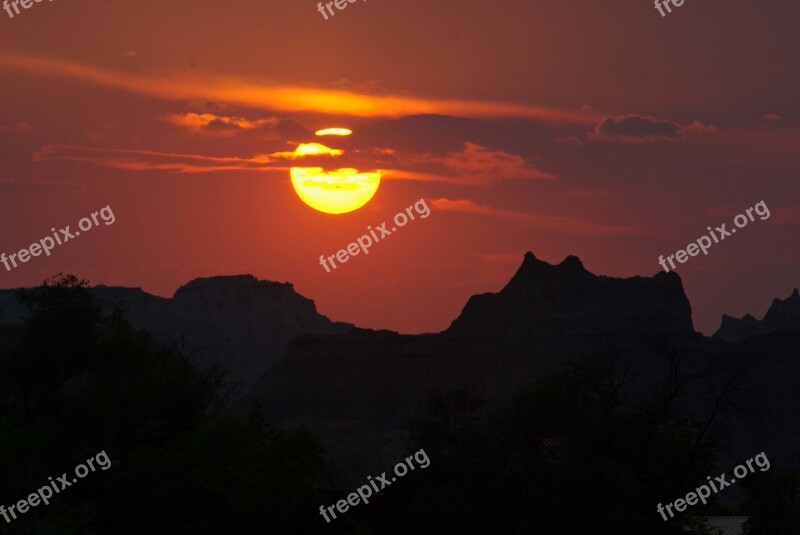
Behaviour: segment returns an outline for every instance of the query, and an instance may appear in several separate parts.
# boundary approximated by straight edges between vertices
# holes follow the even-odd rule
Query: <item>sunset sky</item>
[[[134,286],[165,297],[195,277],[251,273],[261,279],[290,282],[331,319],[410,333],[442,330],[456,317],[470,295],[501,289],[529,251],[552,264],[576,254],[591,273],[618,277],[651,276],[660,271],[658,255],[669,255],[716,227],[763,200],[772,212],[678,268],[693,310],[695,328],[709,335],[719,326],[721,314],[762,316],[774,297],[786,298],[800,282],[800,54],[800,4],[795,0],[689,0],[662,18],[651,1],[585,0],[478,2],[455,1],[357,2],[325,21],[312,0],[40,1],[13,18],[0,11],[0,252],[13,253],[109,204],[116,219],[8,272],[0,265],[0,288],[31,286],[58,272],[73,272],[97,284]],[[311,209],[296,196],[289,177],[293,151],[302,142],[322,142],[345,152],[341,157],[320,156],[309,160],[327,168],[381,169],[384,177],[373,199],[357,211],[334,216]],[[319,265],[319,255],[329,256],[422,198],[428,201],[431,217],[418,219],[329,274]],[[328,126],[353,129],[349,137],[318,138],[314,131]]]

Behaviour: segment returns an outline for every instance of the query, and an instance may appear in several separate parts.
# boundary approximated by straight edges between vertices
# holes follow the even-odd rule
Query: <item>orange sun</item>
[[[381,171],[361,172],[353,168],[343,168],[327,171],[320,167],[291,167],[290,172],[292,184],[299,198],[309,206],[321,212],[332,214],[343,214],[359,209],[369,202],[375,194],[380,184]],[[300,143],[296,149],[294,155],[295,160],[304,156],[318,155],[341,156],[345,151],[331,148],[319,143]],[[317,136],[333,135],[338,136],[346,136],[351,134],[352,130],[341,128],[329,128],[316,131]]]

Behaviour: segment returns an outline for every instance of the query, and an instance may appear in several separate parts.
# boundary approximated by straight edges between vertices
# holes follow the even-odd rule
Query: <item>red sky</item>
[[[12,19],[0,12],[0,252],[10,254],[108,205],[117,222],[93,230],[9,272],[0,265],[0,288],[34,285],[57,272],[74,272],[99,284],[136,286],[165,297],[196,276],[251,273],[260,278],[290,282],[332,319],[407,333],[446,329],[471,294],[500,290],[520,264],[525,250],[555,264],[572,253],[592,272],[612,276],[650,276],[660,270],[658,255],[669,255],[748,208],[763,200],[772,213],[679,267],[698,329],[708,334],[718,327],[721,313],[762,315],[773,297],[786,297],[800,282],[800,183],[800,115],[797,102],[800,5],[795,0],[705,2],[689,0],[662,18],[650,2],[563,0],[556,2],[358,1],[325,22],[312,0],[156,1],[87,0],[79,3],[57,1],[37,3]],[[287,168],[295,163],[281,156],[327,125],[352,128],[353,137],[325,141],[346,151],[333,165],[387,170],[377,194],[362,210],[332,217],[305,206],[292,190]],[[330,274],[317,263],[421,198],[431,205],[431,217],[413,222]]]

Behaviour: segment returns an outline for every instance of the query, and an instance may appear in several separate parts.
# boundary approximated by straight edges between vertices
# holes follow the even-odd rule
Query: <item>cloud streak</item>
[[[176,75],[139,75],[95,67],[81,63],[30,55],[0,53],[0,69],[41,76],[72,79],[87,83],[168,100],[210,100],[243,105],[264,109],[291,112],[316,112],[334,115],[373,117],[397,117],[421,114],[444,114],[468,117],[503,117],[526,118],[555,123],[594,124],[601,118],[590,112],[560,109],[552,107],[470,100],[446,99],[391,95],[370,95],[350,90],[317,88],[273,83],[257,80],[196,73],[187,73]]]
[[[797,206],[784,208],[774,208],[772,217],[769,220],[770,223],[777,224],[800,224],[800,205]]]
[[[187,130],[192,133],[197,133],[212,136],[231,137],[242,131],[258,129],[267,126],[275,126],[281,121],[277,118],[271,118],[251,120],[242,117],[217,115],[212,113],[189,113],[169,113],[163,119],[173,125]]]
[[[505,180],[523,180],[527,179],[544,180],[556,180],[556,175],[536,168],[528,163],[522,156],[490,149],[474,143],[466,142],[462,151],[448,154],[443,161],[447,167],[460,175],[479,182],[490,182],[498,179]]]
[[[548,216],[525,213],[478,204],[471,200],[439,198],[431,200],[432,207],[439,211],[446,211],[478,215],[502,220],[543,230],[566,234],[599,237],[622,235],[640,234],[647,231],[646,227],[638,225],[608,225],[584,221],[576,218],[561,216]]]
[[[9,180],[0,180],[0,192],[8,193],[29,192],[39,193],[48,192],[60,192],[74,190],[85,192],[91,191],[87,185],[81,184],[61,182],[31,181]]]
[[[0,124],[0,134],[7,133],[18,133],[27,134],[33,132],[33,129],[28,124],[23,122],[19,122],[16,126],[12,127],[8,127]]]
[[[427,154],[410,155],[394,159],[397,163],[410,164],[416,169],[422,168],[427,169],[433,167],[437,171],[427,171],[410,169],[400,170],[387,169],[383,177],[387,179],[445,183],[473,186],[488,186],[501,181],[539,180],[550,181],[558,179],[557,175],[537,168],[520,155],[493,149],[471,142],[466,142],[461,150],[448,153],[442,156]]]
[[[278,163],[268,154],[257,155],[250,158],[232,157],[213,157],[201,155],[164,152],[144,150],[116,149],[105,149],[67,145],[46,145],[33,154],[32,159],[37,162],[52,161],[69,161],[90,163],[96,166],[139,171],[159,170],[190,174],[223,171],[245,171],[288,170],[288,168]]]

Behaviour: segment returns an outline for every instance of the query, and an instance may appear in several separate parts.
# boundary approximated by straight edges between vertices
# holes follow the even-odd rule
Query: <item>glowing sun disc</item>
[[[335,135],[338,136],[348,136],[352,134],[352,130],[345,128],[324,128],[326,129],[317,130],[314,135],[321,136]]]
[[[304,203],[321,212],[332,214],[343,214],[359,209],[369,202],[376,192],[380,184],[381,171],[369,172],[360,172],[352,168],[345,168],[326,172],[320,167],[291,167],[290,172],[292,184],[297,194]]]

